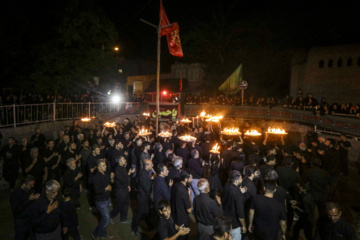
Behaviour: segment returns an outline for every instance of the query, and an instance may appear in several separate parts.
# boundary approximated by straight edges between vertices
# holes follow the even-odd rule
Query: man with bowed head
[[[224,194],[222,199],[224,215],[230,218],[232,222],[231,236],[233,240],[241,240],[242,234],[245,234],[247,231],[245,220],[244,211],[244,198],[242,192],[246,190],[241,187],[242,181],[242,177],[239,171],[234,170],[230,172],[229,179],[229,183],[226,184],[224,188]]]
[[[215,218],[223,214],[221,203],[221,198],[218,196],[216,196],[216,201],[210,198],[208,193],[210,192],[210,188],[209,183],[207,179],[202,178],[198,182],[197,186],[200,192],[200,195],[195,196],[193,204],[194,208],[194,214],[198,224],[198,232],[200,236],[205,232],[210,235],[214,233],[213,230],[213,225],[215,225]]]
[[[10,203],[13,213],[14,217],[15,233],[15,240],[26,240],[30,236],[31,228],[29,213],[31,204],[40,197],[40,193],[34,194],[34,189],[35,179],[32,175],[27,175],[22,181],[20,188],[14,190],[12,194],[11,193]]]
[[[177,226],[173,221],[171,215],[171,208],[170,203],[167,199],[163,199],[159,201],[158,206],[158,210],[161,216],[159,219],[157,228],[161,240],[174,240],[180,237],[181,236],[187,235],[190,231],[190,229],[182,226]]]
[[[37,201],[32,205],[31,220],[32,226],[37,240],[61,240],[61,226],[60,222],[61,216],[60,206],[61,202],[57,199],[60,188],[60,184],[55,180],[51,180],[46,183],[45,188],[45,194],[41,195]]]

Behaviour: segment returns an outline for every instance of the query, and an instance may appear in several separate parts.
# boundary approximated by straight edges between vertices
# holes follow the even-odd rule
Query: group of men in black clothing
[[[342,166],[346,177],[345,159],[352,146],[343,135],[338,142],[332,139],[324,139],[312,133],[308,135],[308,141],[295,146],[282,138],[237,137],[222,136],[216,126],[203,126],[194,129],[168,122],[172,136],[164,138],[155,138],[154,127],[151,121],[142,122],[138,119],[132,123],[128,118],[113,128],[107,128],[100,126],[93,130],[93,136],[77,125],[60,134],[59,139],[46,141],[37,129],[37,141],[31,141],[32,148],[25,146],[16,146],[14,138],[9,138],[9,145],[3,147],[2,154],[7,168],[15,171],[15,162],[22,166],[24,177],[20,188],[14,191],[11,197],[11,202],[15,220],[16,239],[27,239],[30,235],[34,239],[67,239],[70,234],[76,239],[80,239],[78,227],[76,208],[80,207],[79,198],[83,188],[87,189],[89,204],[92,211],[101,215],[97,228],[91,233],[92,239],[113,239],[106,231],[108,224],[115,224],[115,219],[119,214],[121,224],[131,223],[128,217],[131,190],[136,192],[137,211],[131,222],[132,235],[141,236],[140,223],[143,218],[150,229],[155,226],[148,217],[153,210],[157,216],[157,236],[161,239],[187,239],[190,231],[197,232],[198,239],[231,239],[238,240],[242,238],[267,239],[287,238],[292,225],[292,239],[298,239],[300,230],[304,230],[307,239],[329,239],[329,232],[342,235],[345,239],[354,239],[354,232],[350,226],[340,218],[342,212],[338,204],[330,203],[326,204],[328,200],[334,200],[337,180]],[[183,142],[177,137],[184,134],[191,134],[197,138],[194,142]],[[140,126],[150,129],[151,136],[139,136]],[[223,148],[219,154],[210,152],[216,142]],[[317,205],[320,216],[315,225],[315,209]],[[114,202],[113,210],[109,211],[112,198]],[[316,230],[315,237],[312,228],[316,225]],[[194,230],[192,221],[198,225]],[[26,223],[27,228],[21,227]]]

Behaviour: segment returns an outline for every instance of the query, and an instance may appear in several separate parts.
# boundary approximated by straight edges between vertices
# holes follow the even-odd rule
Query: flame
[[[215,116],[211,117],[205,121],[210,122],[210,121],[213,122],[218,122],[224,117],[220,115],[221,116]]]
[[[193,122],[187,118],[183,118],[181,121],[181,122],[188,123]]]
[[[219,147],[217,142],[216,144],[212,149],[212,151],[217,152],[219,151],[220,147],[220,145]]]
[[[249,130],[251,131],[247,130],[245,134],[245,135],[252,136],[259,136],[263,134],[260,133],[256,130]]]
[[[206,113],[204,110],[200,113],[200,117],[205,117]]]
[[[140,135],[144,135],[149,133],[147,129],[141,129],[139,133]]]
[[[115,122],[109,123],[111,122],[108,122],[104,123],[104,126],[107,127],[115,127],[116,125],[116,123]]]
[[[145,113],[144,111],[143,116],[150,116],[150,113],[146,112]]]
[[[81,118],[81,122],[90,122],[92,120],[89,118]]]
[[[234,135],[238,135],[242,133],[239,132],[239,128],[226,128],[225,129],[224,128],[222,132],[223,134]]]
[[[158,136],[163,137],[169,137],[173,135],[169,132],[167,131],[165,131],[167,132],[162,131],[162,132],[158,134]]]
[[[269,127],[267,133],[278,134],[287,134],[284,129],[277,128],[273,128]]]
[[[183,135],[185,136],[180,136],[179,139],[186,141],[195,141],[196,139],[197,138],[189,135]]]

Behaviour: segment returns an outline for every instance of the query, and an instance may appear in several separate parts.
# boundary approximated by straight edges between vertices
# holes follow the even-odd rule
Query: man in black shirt
[[[67,188],[71,190],[70,197],[76,208],[80,207],[80,204],[78,200],[80,196],[81,186],[81,182],[83,174],[81,173],[80,168],[76,166],[76,162],[74,158],[70,158],[66,160],[67,169],[64,174],[63,178],[64,188],[65,189]]]
[[[171,209],[170,202],[165,199],[163,199],[158,202],[159,212],[161,216],[158,222],[158,224],[157,229],[159,234],[160,240],[174,240],[181,236],[187,235],[189,233],[190,229],[182,226],[175,226],[175,224],[172,219],[171,214]]]
[[[169,171],[168,178],[169,179],[173,180],[174,184],[175,183],[180,181],[180,175],[183,165],[183,161],[181,157],[176,156],[173,160],[171,165],[170,163],[168,166]]]
[[[201,240],[228,240],[232,239],[231,236],[232,222],[230,218],[224,216],[220,216],[215,219],[215,223],[213,227],[214,234],[212,235],[211,236],[206,233],[205,233],[198,239]]]
[[[97,162],[100,158],[100,146],[96,144],[95,143],[92,147],[92,152],[88,157],[86,161],[87,165],[86,170],[87,168],[88,174],[88,186],[89,190],[88,199],[90,207],[90,208],[93,212],[97,212],[95,205],[95,195],[93,182],[93,178],[95,174],[97,171]]]
[[[44,134],[40,133],[40,129],[38,127],[35,129],[35,133],[31,138],[30,142],[33,147],[35,147],[39,148],[40,152],[42,153],[45,148],[46,144],[46,138]]]
[[[191,151],[191,154],[192,158],[190,158],[188,162],[188,166],[192,173],[193,179],[191,184],[191,188],[192,192],[191,193],[191,198],[193,202],[194,197],[200,194],[200,192],[197,187],[198,182],[203,175],[205,168],[205,161],[200,158],[199,152],[195,149]]]
[[[189,227],[190,223],[189,214],[191,214],[192,210],[191,195],[189,187],[192,181],[192,176],[190,172],[190,170],[186,169],[181,172],[180,177],[181,181],[175,184],[172,190],[171,202],[172,210],[172,211],[174,215],[175,223],[178,227],[179,226]]]
[[[244,212],[244,201],[242,193],[240,189],[242,181],[241,173],[237,171],[231,171],[229,177],[229,183],[226,184],[224,188],[224,194],[222,199],[224,215],[230,218],[232,222],[232,228],[231,233],[232,239],[237,240],[241,240],[241,234],[245,234],[247,229],[246,226]]]
[[[247,209],[248,210],[252,197],[256,195],[257,193],[256,184],[255,186],[254,180],[257,180],[259,177],[259,171],[256,167],[249,165],[244,168],[244,178],[242,184],[243,187],[246,187],[246,192],[244,193],[244,197],[245,209]]]
[[[10,203],[13,213],[14,217],[15,233],[15,240],[26,240],[30,235],[31,227],[29,215],[29,207],[33,201],[39,198],[40,194],[34,194],[33,188],[35,183],[35,179],[32,175],[27,175],[22,181],[20,188],[14,190],[10,198]]]
[[[32,208],[31,215],[31,219],[33,230],[36,236],[36,240],[50,240],[48,239],[57,240],[61,240],[61,226],[60,222],[61,218],[61,209],[60,211],[61,203],[59,200],[58,193],[60,189],[60,184],[55,180],[51,180],[46,183],[45,190],[45,194],[41,195],[37,201],[30,207]]]
[[[18,174],[20,165],[19,162],[20,149],[17,145],[14,137],[9,137],[8,140],[8,145],[5,145],[2,149],[1,153],[1,157],[4,159],[3,172],[4,179],[9,183],[10,187],[10,188],[14,188]]]
[[[173,184],[173,180],[171,179],[170,178],[168,185],[165,180],[169,173],[168,167],[163,164],[165,163],[159,163],[157,167],[157,176],[154,181],[153,193],[154,199],[154,204],[156,212],[158,213],[158,204],[160,200],[165,199],[169,201],[170,201],[171,197],[171,188]]]
[[[181,148],[178,148],[176,151],[176,155],[182,157],[184,165],[187,166],[188,160],[190,156],[190,152],[187,146],[186,142],[181,142]]]
[[[216,201],[210,198],[208,194],[210,191],[209,181],[203,178],[198,181],[198,187],[200,194],[195,197],[193,203],[194,209],[194,213],[196,220],[198,224],[198,231],[199,237],[205,232],[212,236],[213,233],[213,226],[215,223],[215,218],[223,214],[221,203],[221,198],[218,196],[216,196]]]
[[[33,147],[32,149],[31,147],[30,153],[31,157],[25,161],[25,173],[31,175],[35,177],[35,186],[34,188],[36,192],[41,193],[42,191],[43,183],[45,183],[48,173],[47,175],[48,170],[46,166],[43,158],[39,156],[39,150],[37,147]]]
[[[140,222],[143,217],[144,216],[149,214],[150,202],[150,197],[153,179],[152,173],[153,171],[153,165],[152,160],[148,159],[144,161],[144,168],[139,170],[139,177],[137,198],[138,204],[138,213],[133,223],[132,230],[132,234],[136,236],[140,236],[140,233],[138,231],[138,227]]]
[[[254,196],[251,202],[249,216],[249,231],[255,233],[255,238],[263,240],[268,239],[277,239],[279,232],[281,226],[281,230],[283,239],[285,239],[286,229],[286,218],[285,209],[283,205],[273,198],[273,195],[275,191],[275,183],[271,181],[267,181],[264,183],[265,187],[265,195],[258,195]]]
[[[106,227],[107,227],[110,221],[109,208],[111,199],[110,198],[111,187],[110,182],[110,178],[106,171],[107,167],[104,159],[99,159],[97,165],[98,170],[95,174],[93,178],[94,189],[95,193],[95,203],[96,207],[100,214],[101,218],[98,225],[94,231],[93,230],[92,237],[95,239],[111,239],[114,237],[111,235],[107,235],[106,231]],[[113,176],[110,177],[113,178]]]
[[[316,239],[326,240],[331,239],[339,239],[354,240],[358,239],[354,230],[350,225],[341,218],[342,212],[339,204],[331,202],[326,203],[327,215],[320,216],[317,223],[317,228],[315,236]]]
[[[127,162],[124,156],[118,156],[115,161],[117,165],[114,172],[114,179],[115,189],[114,189],[116,200],[116,207],[111,211],[110,216],[110,223],[113,224],[113,220],[120,212],[120,219],[121,223],[128,223],[127,218],[130,201],[129,200],[129,192],[131,191],[130,182],[129,176],[136,170],[133,168],[128,171],[126,169]]]

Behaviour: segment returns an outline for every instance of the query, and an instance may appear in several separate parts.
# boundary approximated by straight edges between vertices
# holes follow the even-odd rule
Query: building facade
[[[347,102],[356,103],[360,102],[359,94],[360,92],[360,45],[343,45],[339,46],[319,47],[312,48],[308,51],[300,51],[293,57],[291,67],[291,75],[290,92],[291,96],[296,97],[298,89],[302,89],[302,91],[306,96],[306,93],[313,93],[313,95],[316,99],[320,100],[321,97],[325,97],[329,103],[343,103]]]

